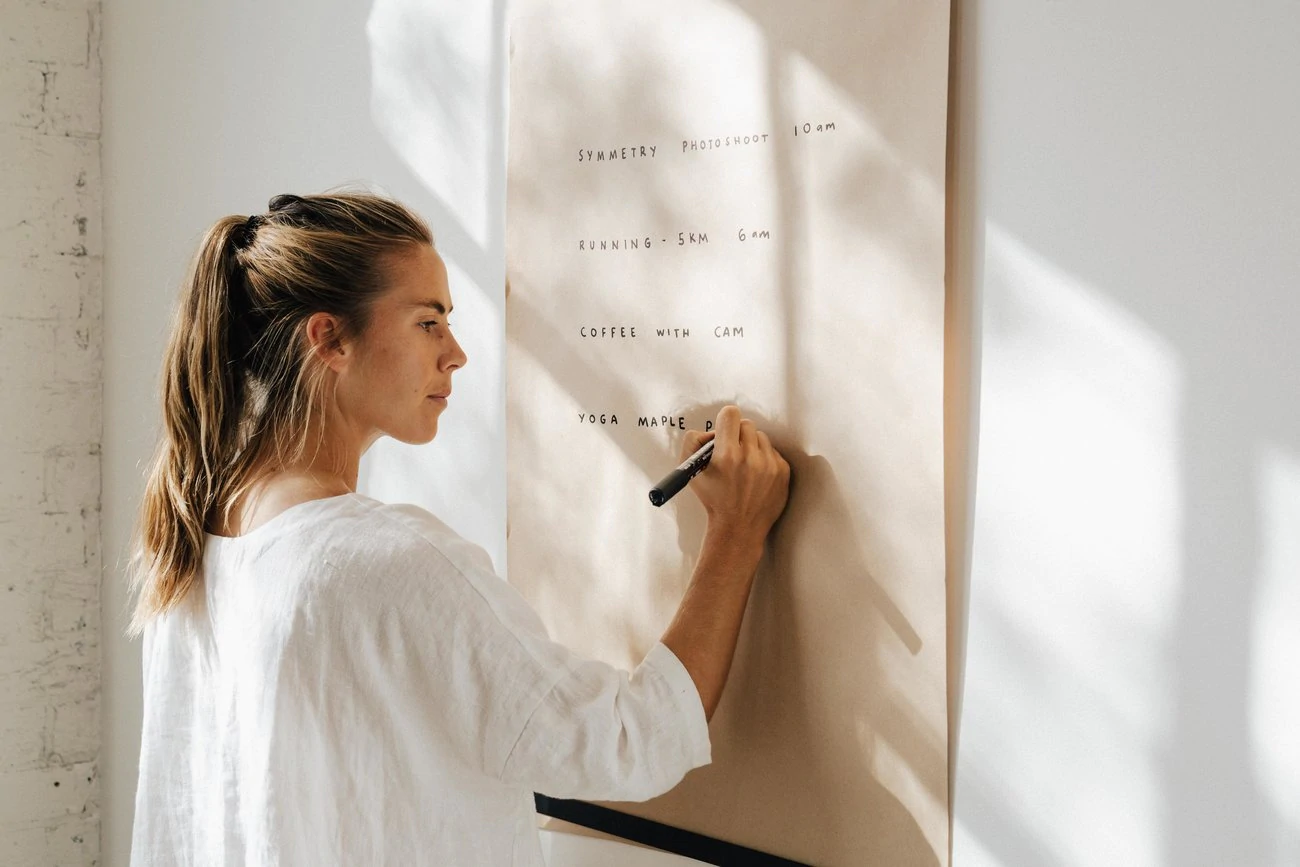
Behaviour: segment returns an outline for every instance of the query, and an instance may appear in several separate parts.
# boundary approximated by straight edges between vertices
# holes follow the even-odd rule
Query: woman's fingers
[[[714,438],[715,433],[711,431],[706,433],[698,430],[687,430],[685,433],[679,455],[679,460],[684,461],[707,442]]]
[[[726,405],[720,409],[716,419],[716,441],[714,459],[723,456],[732,451],[737,451],[740,444],[740,432],[741,414],[739,408],[734,405]]]
[[[759,445],[757,437],[757,429],[754,422],[750,419],[746,418],[741,418],[739,425],[739,440],[745,451],[747,453],[757,450]]]

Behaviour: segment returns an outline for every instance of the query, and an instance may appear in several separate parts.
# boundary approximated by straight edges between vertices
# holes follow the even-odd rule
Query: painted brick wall
[[[100,93],[100,3],[71,0],[4,0],[0,7],[0,865],[94,865],[100,860],[97,757],[100,744],[100,443],[102,438]]]

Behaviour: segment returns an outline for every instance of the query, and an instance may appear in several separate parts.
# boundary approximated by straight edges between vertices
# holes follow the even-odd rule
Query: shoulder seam
[[[420,532],[389,515],[381,513],[381,517],[387,522],[401,526],[434,551],[473,591],[496,616],[496,610],[492,603],[454,561],[434,543]],[[531,651],[514,635],[512,629],[512,635],[522,648],[532,656]],[[495,580],[505,580],[494,574]],[[402,504],[383,504],[387,505],[404,505]]]

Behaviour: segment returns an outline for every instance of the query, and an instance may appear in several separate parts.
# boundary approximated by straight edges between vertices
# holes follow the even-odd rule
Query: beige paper
[[[559,642],[630,670],[669,624],[691,574],[703,531],[703,511],[689,489],[660,509],[649,504],[648,489],[675,465],[683,426],[703,429],[723,404],[735,402],[767,432],[793,465],[792,497],[755,583],[726,691],[710,726],[714,760],[650,803],[605,806],[780,856],[819,865],[935,865],[948,863],[942,397],[945,148],[948,5],[934,0],[779,4],[519,0],[512,5],[507,245],[508,573]]]

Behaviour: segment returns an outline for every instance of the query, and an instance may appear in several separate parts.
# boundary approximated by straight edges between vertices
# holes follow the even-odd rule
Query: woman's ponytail
[[[164,356],[162,382],[162,434],[147,477],[141,508],[143,542],[134,553],[138,556],[148,554],[151,560],[133,569],[133,588],[141,592],[128,634],[138,635],[149,615],[167,610],[184,598],[200,573],[205,533],[220,496],[223,473],[234,448],[245,395],[243,380],[236,369],[231,349],[232,309],[241,306],[232,296],[245,292],[235,255],[236,246],[246,240],[247,220],[228,216],[208,230],[190,266],[175,311]]]

